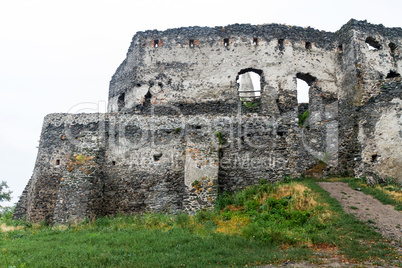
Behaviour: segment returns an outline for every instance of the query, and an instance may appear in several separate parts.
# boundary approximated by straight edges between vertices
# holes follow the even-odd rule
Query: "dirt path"
[[[377,227],[376,229],[382,233],[386,237],[391,239],[398,244],[400,249],[402,245],[402,213],[396,210],[390,205],[384,205],[379,201],[371,196],[367,195],[360,191],[350,188],[347,183],[339,182],[320,182],[319,185],[324,189],[329,192],[331,196],[337,199],[343,207],[345,212],[355,215],[359,219],[368,223],[369,224]]]
[[[350,188],[347,183],[339,182],[318,182],[319,186],[330,193],[330,195],[338,200],[342,206],[345,212],[352,214],[359,219],[366,222],[374,227],[386,237],[390,238],[395,247],[402,253],[402,213],[396,210],[390,205],[384,205],[379,201],[371,196],[365,194],[360,191]],[[340,255],[334,255],[333,258],[321,258],[322,264],[316,265],[308,263],[303,263],[287,262],[280,265],[269,265],[263,266],[263,268],[284,267],[317,268],[315,267],[397,267],[395,266],[385,264],[381,266],[376,265],[368,261],[360,263],[349,263]]]

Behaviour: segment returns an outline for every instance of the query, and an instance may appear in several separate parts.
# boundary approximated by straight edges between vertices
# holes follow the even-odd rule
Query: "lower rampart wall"
[[[305,148],[315,151],[325,150],[325,139],[311,139],[309,132],[325,136],[326,127],[300,128],[296,120],[290,121],[288,115],[284,119],[254,114],[247,114],[235,116],[166,116],[119,114],[52,114],[45,118],[35,171],[16,209],[14,217],[21,218],[25,214],[30,221],[68,222],[97,216],[150,211],[192,211],[213,206],[219,190],[234,191],[248,185],[257,183],[262,179],[272,181],[280,180],[287,175],[296,177],[301,175],[318,162],[319,154],[309,153]]]

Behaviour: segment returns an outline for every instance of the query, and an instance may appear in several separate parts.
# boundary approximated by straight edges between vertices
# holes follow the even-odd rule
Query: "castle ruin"
[[[248,185],[257,184],[262,179],[274,182],[286,176],[320,176],[330,174],[345,174],[372,179],[394,178],[402,182],[402,90],[400,74],[402,69],[402,29],[386,27],[352,19],[335,33],[306,28],[274,24],[264,25],[231,25],[223,27],[191,27],[167,30],[138,32],[133,38],[126,57],[113,76],[109,87],[108,113],[78,114],[50,114],[45,117],[34,171],[14,211],[14,217],[36,222],[42,221],[61,223],[99,216],[150,211],[192,211],[212,207],[219,191],[234,191]],[[303,80],[309,85],[308,104],[299,103],[297,97],[297,79]],[[307,108],[309,115],[307,119],[298,119]]]

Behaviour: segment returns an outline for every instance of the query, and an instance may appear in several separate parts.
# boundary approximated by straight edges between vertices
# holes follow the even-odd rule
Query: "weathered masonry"
[[[402,89],[400,76],[402,69],[402,29],[370,24],[364,21],[351,20],[336,33],[283,25],[232,25],[212,28],[192,27],[159,31],[139,32],[134,36],[126,57],[110,81],[108,114],[52,114],[45,117],[34,173],[15,208],[14,218],[26,217],[30,221],[66,222],[97,216],[150,211],[191,211],[212,206],[219,191],[234,191],[247,185],[258,183],[261,179],[275,181],[287,176],[343,174],[373,178],[395,178],[402,182]],[[297,83],[299,78],[309,85],[308,103],[299,103]]]

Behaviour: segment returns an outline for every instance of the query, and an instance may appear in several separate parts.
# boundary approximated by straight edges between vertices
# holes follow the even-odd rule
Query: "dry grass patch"
[[[335,219],[338,215],[338,214],[333,211],[326,209],[323,212],[318,215],[318,219],[321,224],[323,224],[327,222],[330,222]]]
[[[382,187],[380,186],[376,186],[376,188],[383,191],[387,194],[391,196],[397,201],[400,202],[402,202],[402,190],[397,189],[397,187],[393,186]]]
[[[317,251],[337,251],[339,250],[337,246],[331,244],[325,243],[319,243],[312,245],[313,246],[311,247]]]
[[[58,225],[54,225],[52,228],[52,230],[60,231],[64,231],[68,229],[68,226],[67,225],[57,224]]]
[[[248,217],[235,215],[231,219],[226,221],[221,219],[217,219],[216,222],[217,227],[216,232],[233,235],[236,234],[240,235],[242,232],[242,228],[246,226],[250,223],[250,219]]]
[[[292,184],[281,185],[278,187],[273,195],[275,198],[279,199],[283,198],[287,196],[292,196],[292,205],[293,209],[297,210],[301,210],[306,211],[304,210],[312,209],[317,206],[317,201],[315,200],[316,194],[311,191],[311,189],[300,183],[290,183]]]
[[[241,211],[245,209],[245,208],[244,206],[240,206],[228,205],[227,207],[229,211]]]
[[[21,230],[25,227],[21,226],[7,226],[7,225],[3,223],[3,224],[0,225],[1,231],[4,232],[8,232],[12,231]]]

